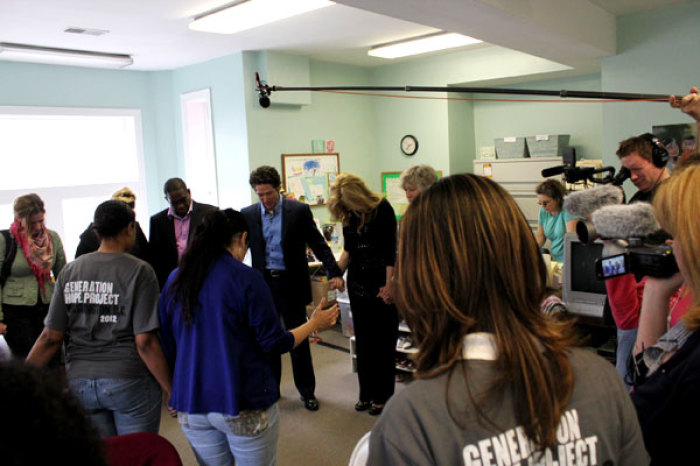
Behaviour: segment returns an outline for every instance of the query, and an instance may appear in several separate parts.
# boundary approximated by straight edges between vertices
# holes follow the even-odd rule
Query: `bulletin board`
[[[306,154],[282,154],[283,187],[287,196],[313,206],[326,204],[329,198],[329,188],[339,171],[339,153],[308,153]]]
[[[397,219],[400,219],[404,214],[409,204],[405,196],[405,192],[400,184],[400,179],[402,172],[381,172],[381,188],[384,196],[392,206],[394,210]],[[437,173],[438,178],[442,178],[442,172],[438,170]]]

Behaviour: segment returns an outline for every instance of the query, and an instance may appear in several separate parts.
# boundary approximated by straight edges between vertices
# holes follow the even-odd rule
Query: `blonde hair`
[[[358,228],[362,228],[383,198],[378,194],[372,191],[361,178],[353,174],[347,173],[340,173],[336,178],[331,188],[330,197],[328,203],[328,208],[334,221],[341,221],[345,227],[349,224],[349,214],[353,213],[360,217],[360,224]]]
[[[124,187],[114,193],[111,198],[113,200],[119,200],[124,202],[128,204],[135,202],[136,198],[135,194],[129,187]]]
[[[681,255],[680,259],[684,267],[684,277],[693,295],[693,307],[687,312],[683,318],[687,327],[691,330],[700,330],[700,165],[692,165],[684,168],[680,173],[676,173],[661,185],[654,197],[653,204],[655,215],[662,228],[674,236],[674,240],[679,242]]]
[[[444,177],[418,196],[402,219],[397,270],[398,286],[397,306],[412,330],[419,351],[416,356],[418,378],[428,378],[453,371],[461,358],[463,337],[468,333],[483,332],[493,333],[498,348],[497,365],[500,373],[483,397],[494,400],[509,387],[513,390],[515,416],[529,438],[541,447],[556,445],[556,430],[573,389],[573,374],[565,349],[574,343],[570,323],[553,321],[540,311],[540,304],[545,295],[546,269],[528,223],[512,197],[501,186],[483,177],[465,174]],[[466,391],[480,417],[490,420],[480,408],[481,401],[472,397],[468,381]]]

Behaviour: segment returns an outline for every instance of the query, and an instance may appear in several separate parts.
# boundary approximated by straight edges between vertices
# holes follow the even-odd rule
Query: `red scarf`
[[[22,251],[27,262],[31,268],[40,286],[42,293],[45,293],[44,282],[51,280],[51,271],[53,263],[53,248],[51,236],[44,225],[40,234],[35,238],[30,237],[27,233],[27,219],[16,219],[11,227],[11,231],[14,237]]]

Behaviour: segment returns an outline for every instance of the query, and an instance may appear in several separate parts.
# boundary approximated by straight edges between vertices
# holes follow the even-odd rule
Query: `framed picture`
[[[313,206],[326,204],[329,197],[329,188],[339,171],[339,153],[309,153],[307,154],[282,154],[283,187],[288,197]]]
[[[404,214],[409,205],[405,195],[405,192],[400,184],[401,172],[381,172],[381,188],[384,196],[392,206],[394,210],[397,219],[400,219]],[[442,171],[437,170],[438,179],[442,177]]]

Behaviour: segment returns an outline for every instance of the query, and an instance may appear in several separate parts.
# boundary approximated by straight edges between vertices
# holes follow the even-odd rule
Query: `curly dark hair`
[[[268,184],[277,190],[281,185],[281,180],[279,172],[273,166],[260,166],[252,172],[249,178],[249,183],[254,190],[256,185]]]
[[[0,411],[2,418],[0,425],[0,448],[2,452],[2,464],[6,466],[37,464],[54,464],[106,465],[105,448],[96,430],[92,425],[78,401],[52,377],[34,367],[13,361],[0,361]]]
[[[109,200],[100,204],[97,208],[94,215],[93,227],[100,238],[114,238],[126,227],[130,224],[135,222],[135,215],[133,211],[124,201],[118,200]]]
[[[199,293],[204,282],[208,276],[212,264],[223,254],[228,254],[227,249],[231,242],[244,232],[248,232],[248,225],[242,213],[229,208],[223,211],[218,210],[208,213],[195,231],[192,242],[186,250],[172,286],[171,291],[182,306],[182,313],[187,323],[191,324],[194,320],[194,315],[199,305]]]

